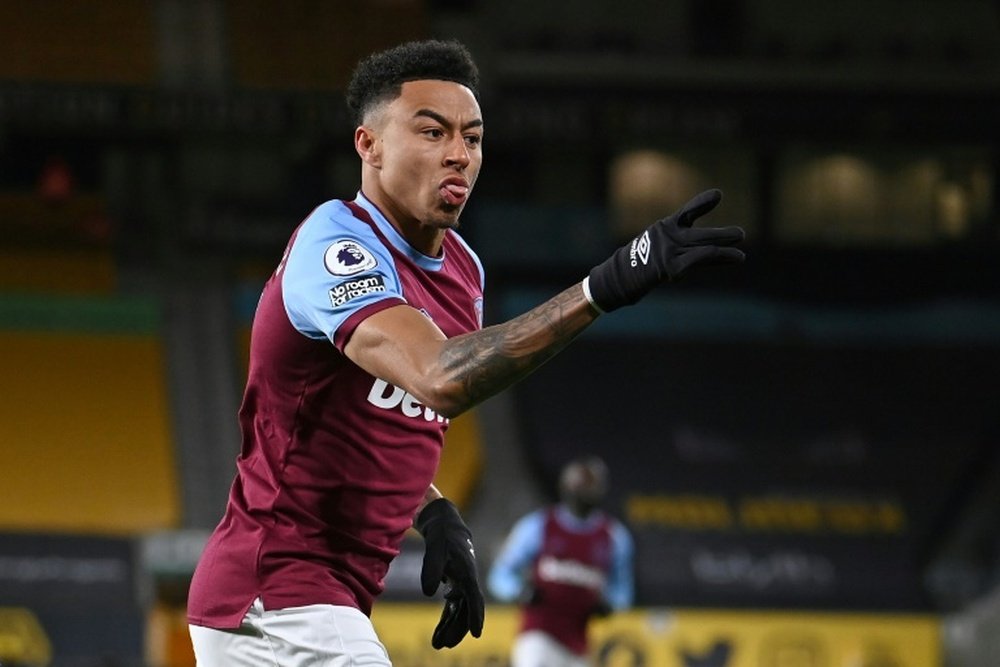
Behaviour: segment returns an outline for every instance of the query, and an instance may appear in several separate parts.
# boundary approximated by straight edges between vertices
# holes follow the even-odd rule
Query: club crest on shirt
[[[324,255],[324,263],[327,269],[331,274],[339,276],[349,276],[373,269],[378,263],[376,257],[368,250],[357,242],[351,239],[339,239],[327,248]]]

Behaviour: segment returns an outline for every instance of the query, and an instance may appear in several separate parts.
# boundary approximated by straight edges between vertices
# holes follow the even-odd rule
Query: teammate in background
[[[563,468],[559,481],[560,503],[528,514],[515,524],[492,568],[487,582],[490,592],[501,601],[520,603],[522,612],[521,625],[513,650],[511,667],[585,667],[589,665],[587,632],[590,620],[631,607],[634,595],[633,556],[634,550],[631,536],[623,524],[599,508],[607,492],[607,468],[600,459],[592,457],[573,461]]]
[[[455,230],[478,177],[483,155],[484,120],[478,101],[478,71],[467,50],[456,42],[429,41],[409,43],[369,56],[357,65],[346,96],[357,121],[353,143],[360,160],[360,190],[353,199],[322,202],[297,228],[259,300],[251,333],[249,374],[240,414],[242,448],[224,516],[209,540],[194,575],[187,604],[195,654],[201,666],[391,665],[368,617],[405,532],[413,524],[426,540],[421,582],[427,596],[445,584],[445,609],[430,641],[435,648],[455,646],[468,633],[479,637],[485,613],[470,533],[455,507],[432,486],[449,420],[531,373],[604,313],[634,302],[657,285],[674,280],[695,264],[742,261],[740,228],[692,228],[692,223],[719,203],[719,191],[704,192],[673,216],[661,220],[561,294],[513,320],[482,329],[484,275],[479,260]]]

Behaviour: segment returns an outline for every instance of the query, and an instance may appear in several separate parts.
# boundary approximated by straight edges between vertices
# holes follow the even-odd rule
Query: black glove
[[[456,507],[448,499],[440,498],[427,504],[416,518],[415,527],[423,535],[425,542],[425,552],[421,574],[421,582],[423,593],[428,596],[433,596],[442,582],[446,583],[445,603],[441,618],[432,636],[432,645],[436,650],[444,647],[453,648],[470,632],[475,637],[480,637],[484,620],[484,598],[479,584],[471,533],[461,518]]]
[[[665,281],[675,281],[695,264],[739,263],[746,257],[740,249],[729,247],[744,240],[744,231],[738,227],[710,228],[692,228],[693,221],[713,210],[722,199],[722,192],[714,188],[697,195],[671,216],[657,221],[631,242],[615,251],[609,258],[591,270],[589,274],[589,290],[592,301],[602,312],[610,312],[620,307],[635,303],[654,287]]]

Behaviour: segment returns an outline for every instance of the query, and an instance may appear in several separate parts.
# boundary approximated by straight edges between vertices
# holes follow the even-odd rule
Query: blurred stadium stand
[[[153,4],[141,2],[117,2],[113,0],[98,0],[93,2],[52,2],[39,6],[26,3],[4,3],[0,11],[4,38],[0,43],[0,58],[3,80],[29,83],[46,82],[70,84],[90,83],[132,85],[150,85],[156,80],[157,61]]]
[[[353,195],[358,172],[341,91],[358,56],[411,37],[457,37],[470,44],[482,68],[487,161],[462,227],[488,268],[487,322],[497,322],[532,306],[578,277],[636,229],[704,187],[719,186],[727,196],[712,222],[746,226],[751,260],[739,270],[709,271],[605,320],[526,383],[483,404],[452,426],[439,481],[469,515],[486,566],[515,517],[551,498],[555,471],[572,450],[599,451],[612,466],[615,508],[638,534],[640,611],[604,638],[671,626],[687,633],[634,648],[653,663],[694,653],[733,657],[726,667],[816,653],[817,664],[959,667],[1000,664],[995,638],[1000,627],[1000,468],[995,383],[1000,357],[1000,8],[991,0],[854,0],[820,5],[783,0],[484,1],[480,0],[94,0],[0,4],[0,395],[6,397],[0,415],[0,641],[35,650],[0,662],[171,667],[192,664],[182,612],[189,572],[225,501],[239,441],[235,417],[245,368],[247,332],[257,294],[295,224],[323,199]],[[386,618],[427,619],[414,586],[421,545],[413,540],[390,572]],[[820,615],[791,631],[784,616],[698,617],[705,606],[731,610],[792,609]],[[101,614],[79,614],[71,600],[104,596]],[[428,659],[408,638],[388,638],[408,660]],[[845,630],[822,613],[873,613]],[[455,664],[486,664],[473,645]],[[498,633],[510,624],[509,610],[498,610]],[[684,605],[673,623],[661,611]]]

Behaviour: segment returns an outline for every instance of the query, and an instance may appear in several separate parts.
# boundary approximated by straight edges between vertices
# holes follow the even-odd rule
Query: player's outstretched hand
[[[702,265],[743,262],[745,256],[743,251],[732,246],[742,241],[745,236],[741,227],[693,228],[693,222],[716,208],[722,197],[721,191],[713,189],[698,194],[675,213],[656,222],[629,243],[615,251],[609,258],[591,270],[584,284],[592,301],[602,312],[609,312],[626,305],[634,304],[653,288],[663,282],[676,280],[695,265]]]
[[[425,542],[425,552],[421,574],[421,584],[424,595],[433,596],[442,582],[446,585],[445,602],[441,618],[432,636],[432,645],[435,649],[455,647],[469,632],[478,639],[481,635],[484,619],[484,599],[479,583],[471,533],[454,505],[445,498],[439,498],[427,504],[416,518],[415,527],[423,535]]]

